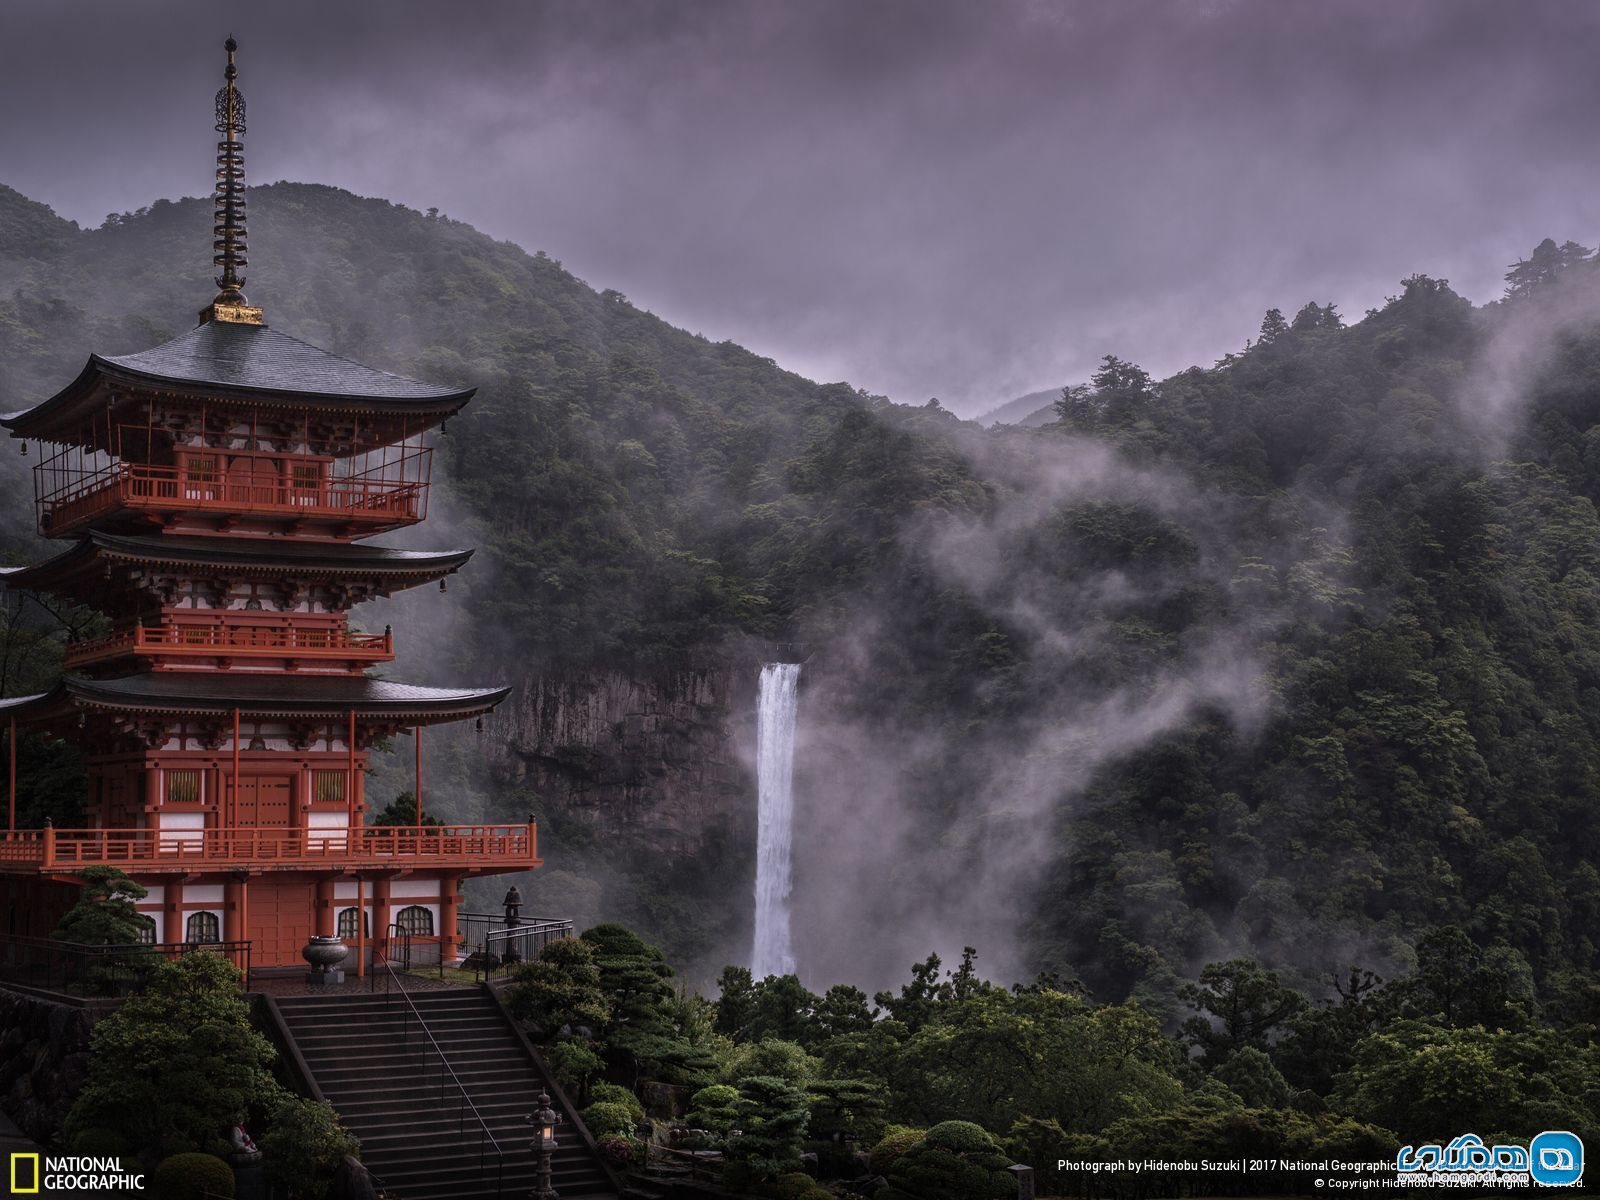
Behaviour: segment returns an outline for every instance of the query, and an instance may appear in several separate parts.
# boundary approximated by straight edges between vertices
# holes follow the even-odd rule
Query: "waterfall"
[[[755,890],[755,926],[751,970],[755,979],[796,972],[791,944],[789,907],[792,811],[792,766],[800,663],[768,663],[761,670],[757,730],[758,820],[757,872]]]

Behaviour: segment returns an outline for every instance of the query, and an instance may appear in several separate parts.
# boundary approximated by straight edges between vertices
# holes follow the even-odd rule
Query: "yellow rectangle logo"
[[[39,1194],[41,1173],[40,1162],[40,1154],[36,1152],[14,1152],[10,1155],[9,1178],[10,1190],[13,1195]],[[22,1186],[19,1180],[19,1163],[31,1163],[31,1186]]]

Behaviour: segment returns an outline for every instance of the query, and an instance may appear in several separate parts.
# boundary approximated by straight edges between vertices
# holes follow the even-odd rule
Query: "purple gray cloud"
[[[1166,374],[1240,346],[1268,307],[1332,300],[1356,318],[1415,270],[1445,277],[1478,302],[1497,296],[1504,267],[1545,236],[1600,239],[1591,115],[1600,109],[1600,8],[1557,0],[1345,0],[1135,0],[1047,3],[1042,0],[735,0],[321,4],[292,0],[216,12],[181,2],[12,0],[0,18],[0,180],[82,222],[210,187],[209,106],[227,33],[239,37],[252,180],[312,180],[443,212],[530,249],[544,249],[597,287],[613,287],[677,325],[744,344],[806,374],[976,414],[1019,393],[1082,378],[1109,351]],[[254,244],[252,273],[271,272],[271,245]]]

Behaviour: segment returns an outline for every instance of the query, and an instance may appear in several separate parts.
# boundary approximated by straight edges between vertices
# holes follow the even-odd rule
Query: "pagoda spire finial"
[[[246,101],[237,86],[236,41],[231,35],[226,41],[227,63],[224,73],[225,84],[216,94],[216,129],[224,138],[218,144],[214,224],[214,265],[222,271],[215,281],[220,290],[209,307],[200,313],[201,322],[216,321],[251,324],[264,324],[262,309],[250,306],[242,290],[245,279],[239,270],[247,265],[247,242],[244,158],[241,138],[246,129]]]

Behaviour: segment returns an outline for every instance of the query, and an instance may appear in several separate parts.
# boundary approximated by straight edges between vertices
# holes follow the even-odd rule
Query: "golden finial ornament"
[[[236,40],[231,36],[226,40],[227,64],[224,72],[225,84],[215,95],[216,129],[224,138],[218,144],[214,221],[213,264],[222,271],[215,281],[220,290],[210,306],[199,314],[202,323],[212,321],[264,325],[263,309],[250,306],[242,290],[245,279],[240,270],[247,265],[247,243],[244,157],[241,137],[246,131],[246,109],[244,97],[237,87]]]

